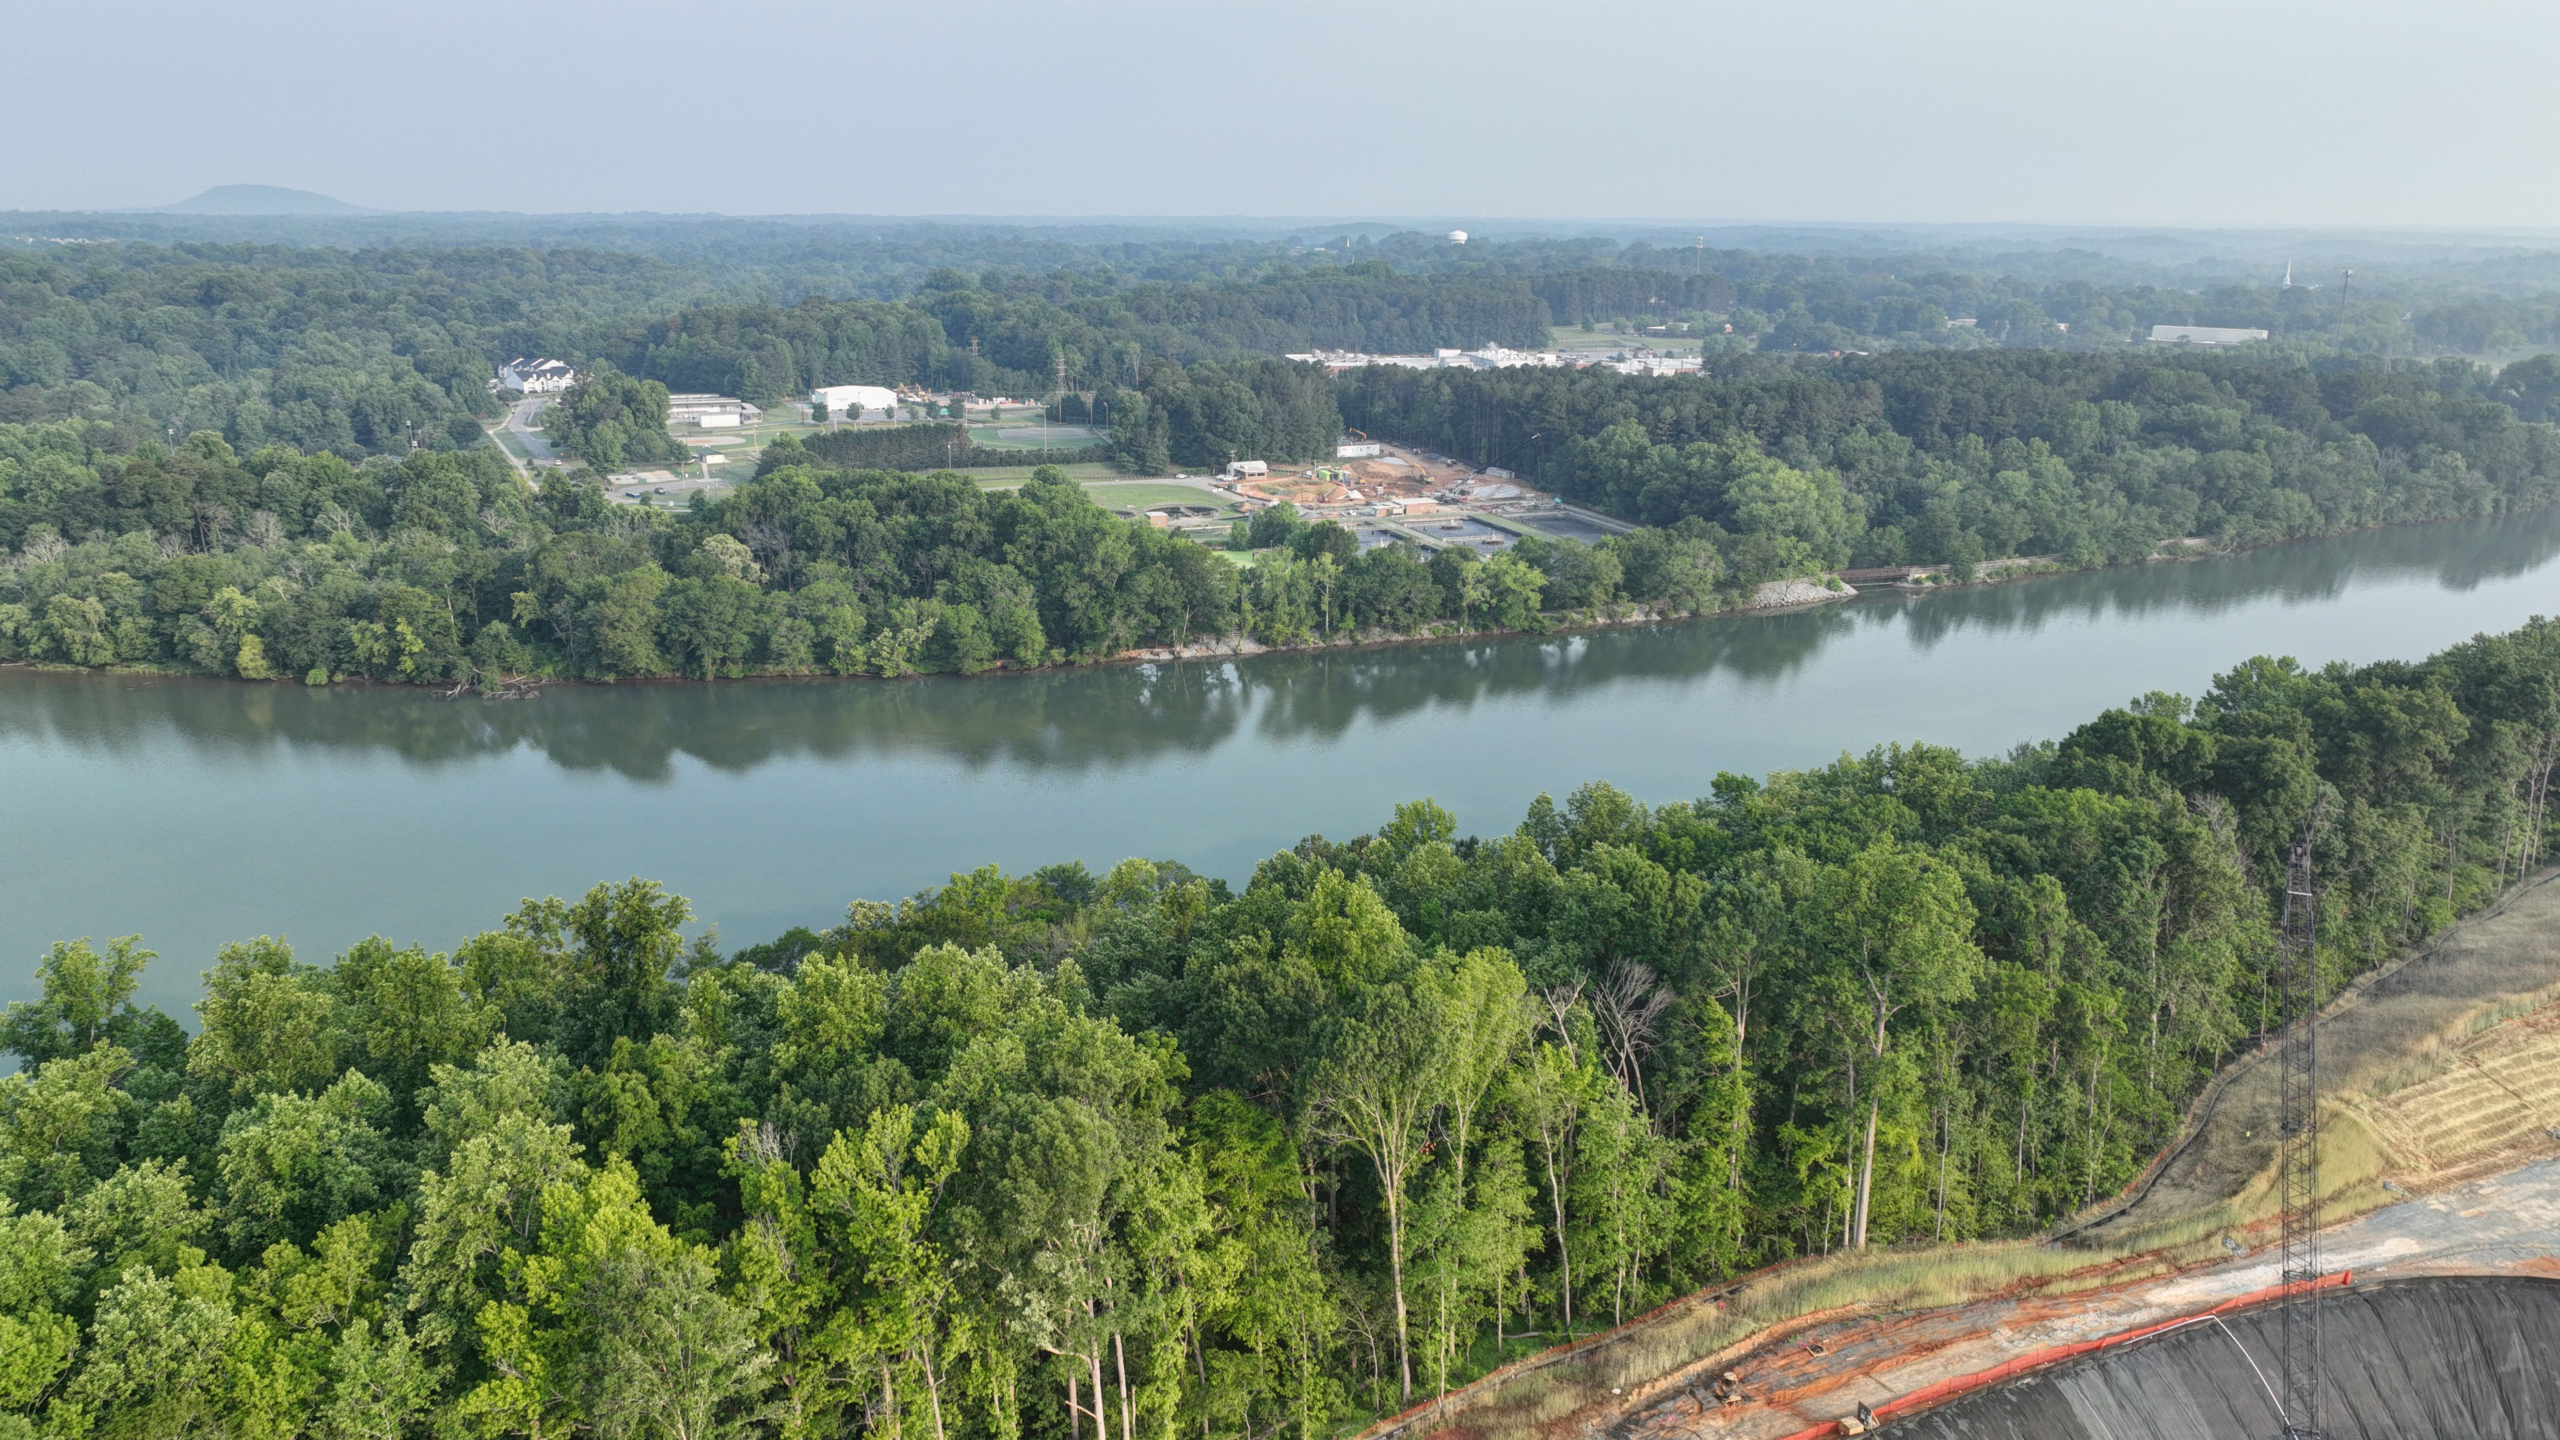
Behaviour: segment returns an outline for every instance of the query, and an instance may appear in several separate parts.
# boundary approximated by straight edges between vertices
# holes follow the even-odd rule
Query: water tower
[[[1465,245],[1468,241],[1468,233],[1463,230],[1453,230],[1448,233],[1447,240],[1454,245]]]

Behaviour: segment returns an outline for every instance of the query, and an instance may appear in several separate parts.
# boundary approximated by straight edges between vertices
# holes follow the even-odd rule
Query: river
[[[2065,733],[2103,708],[2155,688],[2199,695],[2215,673],[2254,653],[2326,661],[2411,657],[2560,608],[2560,510],[2497,521],[2455,522],[2268,548],[2234,559],[2120,568],[1927,595],[1874,595],[1810,611],[1532,638],[973,678],[558,687],[529,702],[482,702],[397,690],[0,670],[0,1000],[31,995],[35,959],[52,939],[137,933],[159,954],[141,996],[183,1018],[220,941],[276,933],[319,961],[372,932],[442,948],[495,923],[523,896],[576,895],[598,880],[648,875],[688,898],[731,947],[837,921],[852,897],[895,898],[991,860],[1014,872],[1073,858],[1096,868],[1142,853],[1242,881],[1258,859],[1312,832],[1351,836],[1383,824],[1394,801],[1431,795],[1473,832],[1508,830],[1536,794],[1606,778],[1651,803],[1700,796],[1716,773],[1808,767],[1890,740],[1928,739],[1980,756]]]

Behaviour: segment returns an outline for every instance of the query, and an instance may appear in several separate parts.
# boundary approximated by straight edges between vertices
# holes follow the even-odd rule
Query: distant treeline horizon
[[[2046,555],[2075,568],[2144,558],[2187,535],[2235,547],[2406,522],[2512,513],[2560,501],[2560,430],[2518,416],[2560,390],[2560,362],[2540,358],[2495,374],[2459,359],[2419,368],[2269,366],[2231,355],[1989,351],[1882,355],[1832,362],[1735,355],[1704,376],[1642,379],[1599,370],[1365,371],[1341,379],[1277,359],[1147,365],[1144,387],[1108,392],[1108,453],[1133,470],[1212,466],[1231,454],[1325,458],[1345,423],[1521,473],[1644,525],[1594,546],[1529,537],[1493,557],[1404,545],[1367,548],[1345,526],[1270,507],[1226,537],[1242,568],[1201,543],[1108,512],[1055,466],[1004,492],[947,469],[959,426],[869,427],[766,445],[750,480],[679,513],[610,503],[589,471],[530,485],[490,447],[348,460],[273,444],[242,454],[212,431],[115,449],[116,427],[89,421],[0,428],[0,659],[330,682],[344,678],[492,688],[517,679],[915,673],[1080,664],[1205,641],[1296,647],[1368,638],[1520,631],[1726,609],[1762,583],[1861,565],[1940,564],[1961,580],[1986,560]],[[562,404],[554,438],[609,466],[666,440],[664,387],[605,369]]]
[[[535,353],[767,404],[826,383],[907,383],[987,394],[1046,396],[1063,370],[1070,391],[1145,386],[1148,362],[1223,363],[1321,347],[1387,353],[1498,344],[1536,349],[1555,325],[1615,326],[1635,346],[1657,325],[1714,353],[2127,348],[2160,323],[2268,328],[2273,362],[2516,355],[2560,344],[2560,257],[2507,254],[2359,274],[2351,290],[2246,280],[2210,266],[2144,264],[2098,255],[1951,247],[1893,254],[1806,254],[1545,238],[1453,244],[1438,234],[1308,234],[1282,241],[1190,238],[1127,228],[1069,232],[884,223],[877,234],[779,222],[527,225],[487,233],[532,242],[404,247],[372,217],[336,217],[290,232],[337,237],[347,249],[260,243],[18,243],[0,251],[0,422],[99,419],[166,440],[209,429],[244,452],[275,442],[349,458],[483,444],[495,365]],[[121,226],[163,236],[283,233],[213,217],[122,217]]]

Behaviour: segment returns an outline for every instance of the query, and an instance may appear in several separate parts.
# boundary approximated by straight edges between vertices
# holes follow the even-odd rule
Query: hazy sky
[[[671,0],[229,0],[94,0],[11,6],[11,77],[0,93],[0,209],[166,204],[218,183],[285,184],[384,209],[622,210],[906,214],[1429,215],[2206,224],[2560,225],[2549,146],[2560,131],[2560,88],[2549,81],[2560,7],[2520,0],[2145,0],[2144,4],[2049,0],[1689,0],[1685,3],[1386,0],[986,0],[969,5]]]

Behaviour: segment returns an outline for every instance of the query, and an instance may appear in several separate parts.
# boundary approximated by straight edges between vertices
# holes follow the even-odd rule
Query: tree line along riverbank
[[[2272,927],[2286,848],[2312,819],[2325,986],[2332,989],[2496,898],[2550,854],[2549,776],[2560,751],[2560,623],[2542,621],[2423,659],[2308,671],[2278,656],[2241,661],[2196,699],[2155,693],[1997,761],[1905,744],[1650,806],[1602,783],[1536,803],[1510,832],[1468,837],[1429,799],[1399,806],[1374,834],[1305,838],[1233,887],[1168,860],[968,872],[902,901],[852,900],[841,924],[736,949],[686,935],[689,906],[639,878],[523,905],[446,953],[376,937],[319,966],[278,938],[243,938],[208,958],[196,1033],[133,1003],[146,937],[55,944],[0,1031],[23,1071],[0,1083],[0,1424],[63,1433],[530,1431],[954,1435],[1132,1440],[1149,1429],[1312,1440],[1689,1289],[1791,1256],[2027,1233],[2125,1184],[2171,1134],[2206,1076],[2270,1025]]]
[[[1369,637],[1528,631],[1747,606],[1771,584],[1868,566],[1963,580],[2031,555],[2070,569],[2158,556],[2163,537],[2199,537],[2216,548],[2542,506],[2560,496],[2560,431],[2520,420],[2475,366],[2317,371],[2211,357],[2001,354],[1748,365],[1733,374],[1638,380],[1603,372],[1359,372],[1338,387],[1346,409],[1385,432],[1549,471],[1548,483],[1649,523],[1594,546],[1532,537],[1493,557],[1360,547],[1342,527],[1271,510],[1253,521],[1254,566],[1106,512],[1053,470],[1010,492],[987,492],[965,477],[842,468],[788,443],[767,448],[752,481],[679,515],[615,504],[575,476],[532,490],[488,447],[362,461],[271,446],[243,456],[210,432],[168,446],[86,421],[0,429],[0,659],[325,682],[342,678],[493,688],[514,679],[955,672],[1085,663],[1219,642],[1285,649]],[[1515,428],[1550,412],[1566,418],[1510,447],[1534,453],[1497,457]]]

